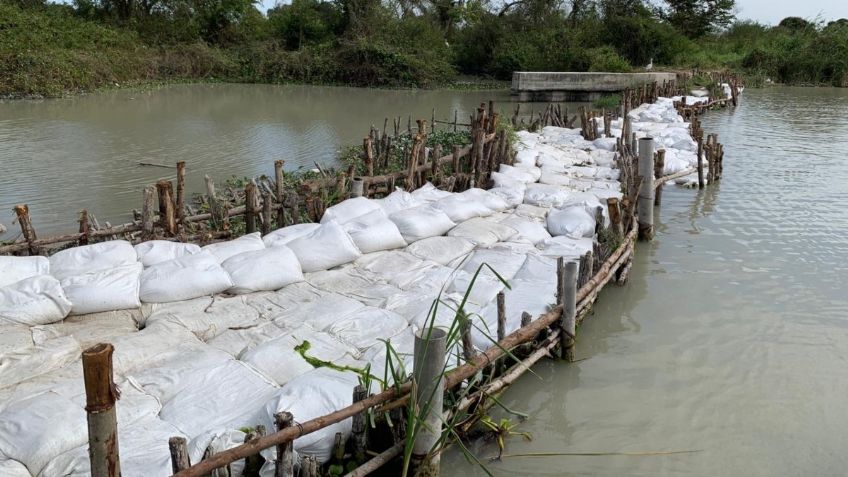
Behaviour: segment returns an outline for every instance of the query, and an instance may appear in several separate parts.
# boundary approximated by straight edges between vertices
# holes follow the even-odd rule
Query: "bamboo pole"
[[[344,477],[363,477],[369,475],[383,466],[402,453],[405,446],[404,440],[396,443],[389,448],[350,472],[344,475]]]
[[[261,232],[263,236],[271,232],[272,228],[271,220],[272,214],[272,197],[270,193],[266,191],[262,195],[262,217]]]
[[[570,362],[574,360],[573,350],[576,333],[577,269],[577,263],[570,261],[564,264],[563,282],[561,291],[563,308],[560,329],[560,348],[561,358]],[[558,261],[558,270],[563,259],[561,256]]]
[[[703,189],[705,184],[704,181],[704,175],[702,157],[704,150],[703,140],[700,136],[698,139],[697,156],[697,166],[698,180],[698,188]]]
[[[639,172],[642,179],[640,187],[637,205],[637,210],[639,226],[639,237],[644,240],[652,240],[654,232],[654,216],[653,212],[654,204],[654,143],[653,139],[649,137],[639,139]]]
[[[120,395],[113,379],[112,357],[114,349],[111,344],[100,343],[85,350],[82,354],[83,373],[86,398],[86,407],[88,426],[89,456],[91,473],[92,477],[117,477],[121,475],[120,466],[116,411],[115,404]]]
[[[431,327],[416,332],[414,346],[413,377],[416,407],[419,415],[415,422],[414,438],[412,448],[412,461],[416,476],[439,476],[440,454],[435,449],[441,439],[444,390],[444,380],[443,370],[446,354],[447,331],[441,328]]]
[[[655,163],[655,167],[654,174],[655,180],[662,178],[664,170],[665,158],[665,149],[660,149],[656,154]],[[655,182],[655,206],[661,206],[663,186],[664,182]]]

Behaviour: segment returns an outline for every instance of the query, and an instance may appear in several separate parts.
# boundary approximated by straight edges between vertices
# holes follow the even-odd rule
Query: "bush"
[[[624,58],[619,55],[609,46],[597,48],[586,51],[590,61],[588,70],[596,72],[627,72],[631,71],[631,65]]]

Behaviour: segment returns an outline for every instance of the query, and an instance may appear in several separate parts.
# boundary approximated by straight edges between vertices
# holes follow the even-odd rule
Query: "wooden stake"
[[[168,237],[176,234],[176,220],[174,212],[173,191],[173,186],[171,182],[167,180],[161,180],[156,183],[159,202],[159,216],[160,226]]]
[[[263,192],[262,197],[262,222],[261,231],[263,236],[271,232],[272,228],[271,226],[272,208],[273,207],[271,194],[268,192]]]
[[[112,356],[114,349],[111,344],[100,343],[83,351],[82,358],[84,384],[86,395],[86,408],[88,424],[90,468],[92,477],[117,477],[121,476],[117,427],[117,416],[115,405],[120,396],[119,392],[113,380]]]
[[[265,459],[258,453],[245,457],[245,462],[244,475],[259,475],[259,471],[262,467]],[[263,425],[257,425],[254,429],[247,433],[244,440],[245,443],[251,442],[265,436],[266,430]]]
[[[276,446],[277,458],[275,464],[275,472],[274,477],[294,477],[293,452],[293,442],[290,441],[284,444],[280,444]],[[293,415],[289,412],[279,412],[274,415],[276,427],[278,431],[282,430],[293,425]]]
[[[189,453],[187,447],[187,440],[183,437],[171,437],[169,440],[169,446],[173,473],[176,473],[191,466]]]
[[[662,150],[657,151],[655,161],[655,168],[654,175],[657,179],[663,176],[664,171],[664,167],[665,149],[660,149]],[[663,183],[661,183],[656,187],[655,196],[655,206],[660,206],[662,197]]]
[[[366,457],[367,429],[367,411],[364,411],[352,417],[351,440],[351,447],[354,459],[357,463],[361,463],[365,461]],[[365,387],[361,385],[357,385],[354,389],[353,394],[353,403],[360,402],[368,396],[368,392]]]
[[[176,218],[181,225],[184,225],[185,215],[185,161],[180,161],[176,163],[177,173],[177,187],[175,208],[176,210]]]
[[[141,212],[142,231],[141,240],[149,240],[153,239],[155,235],[154,224],[154,200],[155,188],[152,186],[146,186],[144,190],[142,211]]]
[[[80,210],[79,223],[79,233],[82,234],[78,241],[78,246],[87,245],[89,241],[89,237],[88,237],[90,229],[89,218],[87,209]]]
[[[703,164],[702,159],[702,155],[704,151],[703,139],[700,136],[698,139],[697,160],[698,185],[699,189],[703,189],[705,185],[704,176]]]
[[[374,176],[374,156],[372,139],[369,137],[365,137],[363,141],[364,156],[364,160],[366,167],[368,176]]]
[[[277,160],[275,163],[275,190],[277,203],[280,205],[277,214],[277,222],[276,224],[279,229],[286,225],[284,204],[285,202],[284,179],[284,160]]]
[[[320,464],[319,460],[315,457],[310,455],[305,455],[301,460],[301,477],[321,477]]]
[[[607,199],[608,211],[612,228],[617,235],[622,236],[624,235],[619,199],[615,197],[611,197]]]
[[[256,214],[257,188],[256,184],[251,180],[245,187],[245,225],[246,233],[248,234],[256,232]]]
[[[16,205],[13,209],[15,213],[23,235],[28,245],[28,248],[30,255],[36,255],[38,252],[37,248],[33,243],[37,238],[35,230],[32,225],[27,204],[22,204],[20,205]]]

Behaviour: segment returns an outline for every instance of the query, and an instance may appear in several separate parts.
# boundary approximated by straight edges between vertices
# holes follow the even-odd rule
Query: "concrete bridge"
[[[624,73],[590,72],[513,72],[511,89],[512,93],[520,101],[592,101],[605,95],[620,92],[629,87],[640,86],[646,83],[676,80],[676,73],[658,72]]]

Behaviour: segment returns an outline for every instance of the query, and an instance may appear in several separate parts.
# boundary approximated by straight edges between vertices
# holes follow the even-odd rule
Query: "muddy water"
[[[37,231],[42,234],[75,231],[75,213],[84,207],[101,219],[119,223],[129,220],[131,209],[140,207],[143,187],[161,178],[174,178],[173,170],[137,165],[141,162],[168,164],[186,160],[189,188],[200,192],[204,172],[218,179],[273,173],[273,161],[284,158],[288,170],[332,163],[339,148],[360,143],[372,123],[382,128],[385,115],[402,115],[405,129],[408,116],[430,119],[434,107],[439,119],[451,119],[458,109],[460,122],[468,122],[468,117],[479,103],[493,98],[508,107],[509,91],[396,91],[330,87],[218,84],[214,85],[177,85],[146,91],[118,91],[60,100],[0,102],[0,221],[13,231],[11,206],[23,202],[29,203]]]
[[[662,476],[742,475],[749,476],[845,475],[848,464],[848,410],[844,404],[848,391],[848,198],[848,90],[777,88],[747,91],[737,111],[712,112],[703,120],[706,131],[717,132],[726,149],[723,182],[700,192],[666,186],[656,241],[639,245],[629,284],[603,292],[594,313],[579,330],[576,355],[580,362],[568,365],[548,361],[534,368],[536,376],[525,376],[501,398],[506,406],[531,416],[517,428],[532,433],[532,443],[515,436],[508,441],[506,454],[548,453],[698,451],[686,454],[510,457],[486,465],[494,475],[601,475]],[[454,450],[443,461],[444,476],[465,476],[486,474]],[[471,448],[483,460],[497,453],[495,444],[478,442]]]

